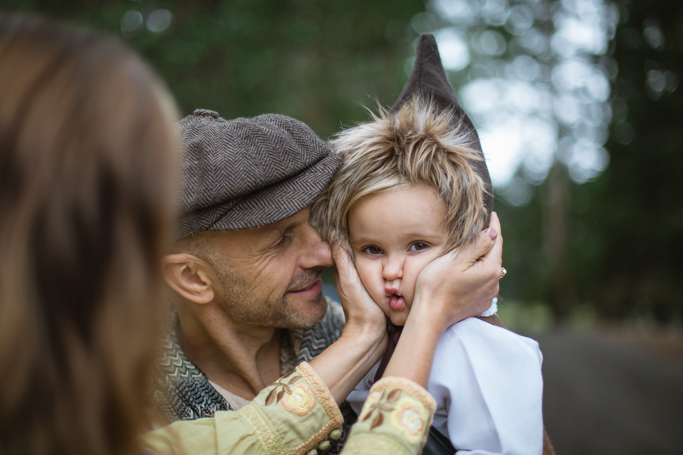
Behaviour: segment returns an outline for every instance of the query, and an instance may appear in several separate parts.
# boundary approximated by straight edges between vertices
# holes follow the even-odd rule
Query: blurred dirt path
[[[545,383],[544,407],[545,425],[559,455],[642,455],[683,455],[683,356],[683,342],[665,342],[655,339],[640,339],[618,334],[589,335],[562,331],[555,331],[532,337],[538,340],[544,355],[543,367]]]

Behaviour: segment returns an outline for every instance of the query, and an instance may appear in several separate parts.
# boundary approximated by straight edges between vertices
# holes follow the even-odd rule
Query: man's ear
[[[210,303],[215,297],[214,282],[211,278],[213,274],[209,265],[195,256],[188,253],[173,253],[165,256],[162,261],[164,279],[167,284],[182,297],[195,303],[202,304]]]

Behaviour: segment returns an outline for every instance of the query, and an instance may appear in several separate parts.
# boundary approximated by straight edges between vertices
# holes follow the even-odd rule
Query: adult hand
[[[369,331],[386,336],[386,321],[384,313],[367,292],[361,281],[346,247],[336,241],[331,247],[335,268],[334,277],[338,293],[346,318],[346,327],[354,331],[364,332]]]
[[[346,322],[340,338],[309,363],[326,384],[337,403],[341,403],[378,360],[386,348],[387,340],[385,316],[366,291],[346,250],[338,244],[332,244],[332,255],[336,265],[335,280],[340,299],[346,318]]]
[[[481,232],[476,242],[465,249],[449,253],[434,260],[423,269],[417,280],[415,297],[411,316],[418,306],[426,306],[425,310],[436,314],[443,323],[442,331],[457,322],[469,317],[479,315],[490,307],[492,298],[498,294],[501,275],[502,253],[503,241],[500,224],[497,214],[492,212],[489,228]]]
[[[397,346],[384,373],[384,377],[393,376],[408,378],[426,388],[431,369],[434,352],[442,333],[454,323],[471,316],[476,316],[490,307],[492,298],[498,293],[502,259],[502,239],[499,221],[496,214],[492,212],[490,228],[482,232],[473,245],[458,252],[452,252],[434,260],[422,270],[417,281],[415,296],[411,310]]]

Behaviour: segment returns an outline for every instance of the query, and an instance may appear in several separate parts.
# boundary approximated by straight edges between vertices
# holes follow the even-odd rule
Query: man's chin
[[[320,292],[316,297],[303,300],[286,298],[284,299],[288,309],[288,315],[281,328],[294,329],[309,329],[321,322],[325,316],[327,309],[327,302],[325,296]]]

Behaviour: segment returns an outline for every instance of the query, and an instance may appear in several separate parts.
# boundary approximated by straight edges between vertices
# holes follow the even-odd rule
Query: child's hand
[[[376,304],[364,287],[352,261],[346,249],[338,241],[331,245],[332,255],[335,265],[334,277],[340,299],[346,318],[345,332],[349,329],[354,331],[359,330],[363,332],[369,331],[381,335],[382,340],[386,340],[386,327],[385,316],[381,309]]]
[[[420,312],[440,317],[443,321],[443,330],[455,323],[468,317],[479,315],[490,307],[492,298],[497,295],[501,276],[502,252],[503,240],[500,234],[501,229],[497,214],[493,211],[489,229],[482,231],[476,242],[463,250],[451,252],[434,260],[423,269],[417,280],[415,296],[410,317],[420,308]]]

